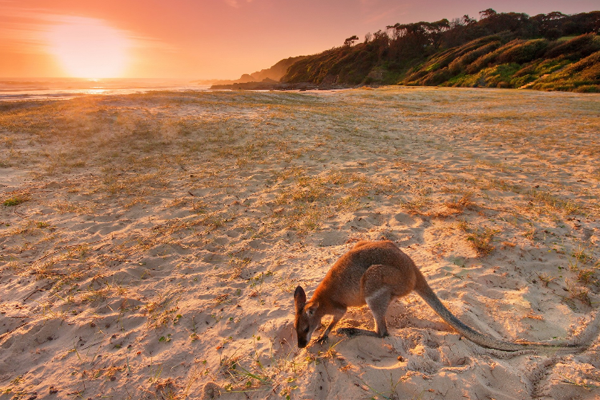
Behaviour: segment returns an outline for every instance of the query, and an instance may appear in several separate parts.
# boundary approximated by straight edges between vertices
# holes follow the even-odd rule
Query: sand
[[[599,305],[600,295],[600,96],[526,91],[389,87],[325,92],[256,92],[154,93],[145,95],[84,97],[67,101],[4,103],[0,111],[0,233],[0,399],[187,399],[370,399],[591,399],[600,397]],[[392,240],[416,261],[436,293],[453,313],[476,330],[507,341],[571,341],[588,346],[581,354],[526,352],[516,354],[484,349],[460,337],[415,294],[394,302],[388,312],[389,338],[332,336],[327,343],[298,350],[293,325],[293,290],[301,284],[310,296],[333,262],[359,240]],[[350,309],[340,327],[374,327],[368,308]]]

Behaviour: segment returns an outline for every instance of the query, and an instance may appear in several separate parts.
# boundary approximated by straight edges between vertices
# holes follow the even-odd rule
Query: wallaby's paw
[[[320,344],[324,344],[327,341],[328,337],[329,336],[323,336],[319,337],[316,341]]]
[[[339,328],[336,333],[343,334],[350,336],[364,335],[369,336],[379,336],[376,332],[368,330],[357,328]]]
[[[361,329],[353,328],[339,328],[337,331],[337,333],[342,334],[349,336],[355,336],[360,334],[362,330]]]

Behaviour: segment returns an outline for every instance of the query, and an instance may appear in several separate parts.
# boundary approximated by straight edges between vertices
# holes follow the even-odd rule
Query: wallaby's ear
[[[305,309],[306,314],[310,317],[312,317],[315,313],[319,306],[319,302],[315,302],[317,301],[308,303]]]
[[[306,295],[302,287],[301,286],[297,286],[296,290],[295,288],[294,298],[296,313],[300,313],[306,303]]]

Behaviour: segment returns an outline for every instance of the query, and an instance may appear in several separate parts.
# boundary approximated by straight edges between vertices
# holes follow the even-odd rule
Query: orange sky
[[[364,34],[398,23],[450,19],[467,14],[478,19],[478,12],[490,7],[499,12],[524,12],[530,15],[559,11],[569,14],[599,10],[597,0],[503,0],[476,1],[428,0],[413,1],[391,0],[87,0],[0,0],[0,77],[62,77],[69,76],[147,78],[184,78],[188,79],[237,78],[242,74],[266,68],[285,57],[316,53],[342,44],[345,38],[356,35],[363,39]]]

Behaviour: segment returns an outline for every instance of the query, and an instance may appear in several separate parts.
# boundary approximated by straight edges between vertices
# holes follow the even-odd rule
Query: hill
[[[304,56],[298,56],[296,57],[290,57],[286,59],[281,60],[269,68],[258,71],[251,74],[245,74],[238,80],[240,83],[249,82],[261,82],[267,80],[280,81],[287,71],[290,66],[300,60],[304,58]]]
[[[264,69],[248,74],[243,74],[238,80],[205,80],[195,81],[195,83],[217,85],[223,85],[244,84],[254,82],[266,82],[268,83],[279,82],[291,65],[306,57],[304,56],[296,56],[281,60],[269,68]]]
[[[521,13],[499,13],[489,9],[481,12],[479,22],[466,15],[459,19],[394,25],[365,36],[364,42],[356,44],[358,37],[347,38],[344,45],[299,60],[292,64],[281,80],[287,83],[309,82],[323,86],[333,85],[386,84],[501,87],[510,88],[526,87],[545,90],[600,91],[600,11],[570,15],[555,12],[531,17]]]

